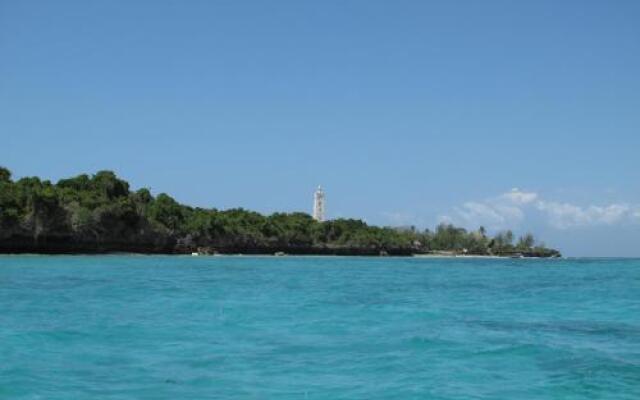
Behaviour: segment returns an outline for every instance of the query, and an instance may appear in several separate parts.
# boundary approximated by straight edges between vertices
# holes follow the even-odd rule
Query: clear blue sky
[[[156,193],[167,192],[183,203],[221,208],[239,206],[264,212],[301,210],[310,212],[313,188],[320,183],[327,189],[329,216],[359,217],[376,224],[413,224],[426,228],[446,219],[473,228],[481,223],[493,230],[510,227],[519,232],[530,230],[570,255],[640,255],[640,2],[636,1],[187,1],[0,1],[0,161],[18,177],[36,175],[55,180],[80,173],[112,168],[135,187],[148,186]]]

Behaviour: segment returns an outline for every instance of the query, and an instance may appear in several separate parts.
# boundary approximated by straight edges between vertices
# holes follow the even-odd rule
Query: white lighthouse
[[[325,195],[320,185],[318,187],[314,194],[313,218],[317,221],[322,222],[325,220]]]

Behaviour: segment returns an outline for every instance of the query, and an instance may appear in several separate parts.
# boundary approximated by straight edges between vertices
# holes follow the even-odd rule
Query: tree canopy
[[[435,231],[372,226],[358,219],[341,219],[319,222],[302,212],[263,214],[239,208],[224,210],[196,208],[181,204],[164,192],[154,197],[146,187],[132,192],[129,184],[111,171],[100,171],[93,175],[83,174],[54,183],[34,177],[21,178],[14,182],[8,169],[0,167],[0,251],[65,252],[127,251],[148,252],[189,252],[193,251],[216,252],[271,253],[279,251],[302,254],[407,254],[445,251],[463,254],[509,254],[518,253],[543,256],[558,255],[556,251],[537,245],[531,234],[524,235],[514,244],[514,235],[509,231],[488,237],[483,227],[474,232],[448,224],[440,224]]]

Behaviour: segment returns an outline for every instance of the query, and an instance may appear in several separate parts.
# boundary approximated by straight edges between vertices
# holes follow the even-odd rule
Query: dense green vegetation
[[[320,223],[315,221],[306,213],[277,213],[267,216],[242,209],[221,210],[192,207],[180,204],[167,194],[152,195],[148,189],[131,191],[128,183],[109,171],[101,171],[91,176],[85,174],[53,183],[33,176],[13,181],[9,170],[0,167],[0,252],[39,252],[56,253],[120,251],[176,253],[200,252],[245,253],[269,253],[280,252],[303,254],[406,254],[443,251],[459,253],[508,255],[518,253],[526,255],[551,256],[559,254],[542,246],[536,246],[533,236],[525,235],[514,244],[514,235],[510,232],[500,233],[493,237],[488,236],[483,228],[471,232],[449,225],[439,225],[435,231],[371,226],[357,219],[338,219]]]

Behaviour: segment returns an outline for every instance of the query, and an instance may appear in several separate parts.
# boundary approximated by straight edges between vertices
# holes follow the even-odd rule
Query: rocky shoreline
[[[278,246],[268,247],[264,246],[256,247],[229,246],[213,247],[209,246],[201,247],[178,245],[177,242],[162,243],[108,242],[94,243],[77,241],[65,239],[53,239],[49,238],[36,241],[31,238],[20,237],[0,240],[0,254],[37,254],[50,255],[57,254],[76,255],[119,254],[123,253],[149,255],[255,255],[268,256],[272,255],[293,256],[393,256],[431,258],[547,258],[561,257],[559,253],[517,252],[498,254],[474,254],[459,252],[432,251],[428,252],[403,248],[391,249],[327,246],[306,247],[302,246],[294,247]]]

